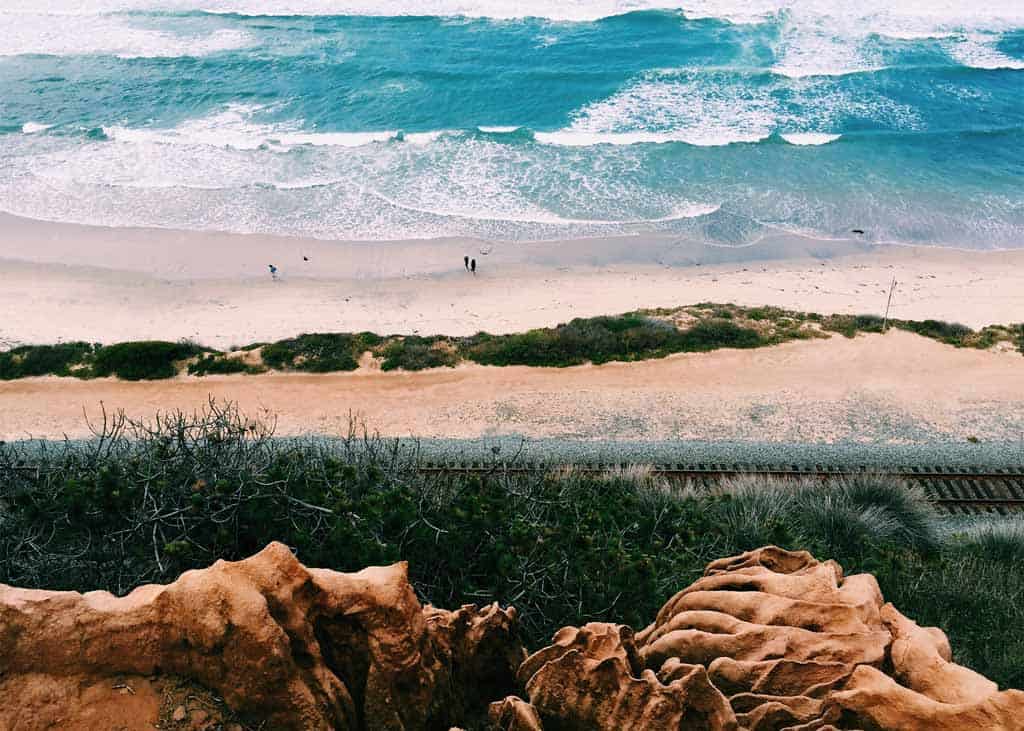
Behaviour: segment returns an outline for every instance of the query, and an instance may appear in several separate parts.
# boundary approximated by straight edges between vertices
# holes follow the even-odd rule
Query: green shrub
[[[720,348],[754,348],[765,344],[764,340],[758,332],[752,329],[741,327],[730,321],[713,319],[699,322],[687,330],[679,333],[675,352],[709,351]]]
[[[362,353],[381,342],[379,336],[368,333],[358,334],[304,334],[294,338],[276,342],[263,347],[261,353],[264,364],[271,368],[282,370],[296,370],[321,373],[336,371],[349,371],[358,369],[358,360]]]
[[[559,326],[506,335],[479,334],[463,338],[404,336],[382,337],[370,332],[306,334],[269,344],[255,343],[234,350],[250,351],[260,347],[263,364],[269,368],[323,373],[357,370],[360,356],[369,350],[381,358],[383,370],[415,370],[453,366],[464,360],[495,366],[515,365],[561,367],[589,363],[624,362],[665,357],[675,353],[708,351],[723,347],[751,348],[822,336],[818,331],[802,327],[808,322],[820,322],[822,329],[853,338],[858,332],[881,332],[884,319],[873,315],[834,315],[804,314],[775,307],[748,308],[704,302],[693,307],[635,311],[617,316],[578,318]],[[22,347],[0,354],[0,380],[47,374],[83,376],[116,374],[124,378],[165,378],[175,374],[173,362],[202,353],[209,354],[188,368],[193,375],[264,372],[261,366],[246,366],[215,351],[190,344],[161,343],[153,341],[102,347],[85,343]],[[976,332],[962,325],[933,320],[917,321],[890,320],[890,325],[960,347],[988,348],[1002,341],[1010,342],[1024,353],[1024,325],[988,326]],[[681,331],[670,318],[682,312],[697,317],[695,324]],[[746,321],[770,321],[773,326],[767,335],[738,323]]]
[[[629,341],[636,338],[644,328],[637,318],[603,318],[577,319],[557,327],[531,330],[525,333],[495,336],[482,333],[463,342],[460,350],[467,358],[486,365],[518,365],[563,367],[582,364],[587,362],[602,363],[611,360],[628,360]],[[667,339],[668,331],[658,331],[654,338]]]
[[[386,371],[397,369],[412,371],[443,367],[454,367],[459,359],[457,353],[447,340],[442,338],[427,338],[416,336],[395,337],[384,345],[380,352],[383,357],[381,368]]]
[[[740,313],[748,319],[755,321],[778,321],[785,318],[796,319],[805,319],[800,313],[773,306],[760,306],[762,307],[740,308]],[[813,319],[808,316],[807,319]]]
[[[96,351],[92,367],[94,375],[102,377],[114,375],[125,380],[150,380],[170,378],[177,375],[176,362],[198,355],[204,350],[196,344],[186,342],[141,341],[120,343],[101,347]]]
[[[83,342],[73,342],[53,345],[43,345],[21,346],[5,352],[0,352],[0,381],[26,377],[48,375],[66,376],[78,374],[74,366],[83,366],[89,361],[94,349],[91,344]],[[88,375],[87,369],[81,375]]]
[[[753,329],[740,327],[730,320],[715,319],[699,321],[687,330],[679,331],[672,323],[634,313],[618,317],[600,317],[574,320],[553,328],[537,329],[520,334],[495,336],[482,333],[461,342],[460,352],[465,358],[487,365],[570,366],[588,362],[599,364],[611,361],[625,362],[660,357],[679,352],[706,351],[724,347],[750,348],[766,343]]]
[[[867,332],[878,333],[882,332],[884,318],[872,315],[832,315],[824,318],[821,322],[823,329],[839,333],[848,338],[853,338],[859,332]]]
[[[964,345],[967,337],[973,334],[973,330],[965,325],[934,320],[925,320],[923,321],[896,321],[895,326],[948,344],[960,347]]]
[[[222,375],[243,373],[248,374],[256,374],[265,372],[265,368],[251,365],[238,358],[229,358],[221,354],[205,354],[188,366],[188,374],[200,376],[211,375]]]

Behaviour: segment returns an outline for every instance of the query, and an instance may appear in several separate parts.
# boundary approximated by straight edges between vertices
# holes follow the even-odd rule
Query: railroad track
[[[665,478],[684,487],[710,489],[725,479],[743,476],[768,477],[779,479],[833,479],[871,474],[899,479],[922,486],[932,503],[944,511],[954,514],[994,513],[1001,514],[1024,513],[1024,466],[1007,469],[934,467],[930,466],[897,467],[889,469],[840,467],[825,465],[767,465],[714,463],[710,464],[666,464],[642,465],[654,475]],[[537,474],[570,466],[564,463],[523,461],[511,463],[493,462],[441,463],[426,461],[417,468],[421,474],[491,475]],[[575,471],[596,474],[639,466],[634,463],[583,463],[570,465]],[[28,465],[6,467],[14,472],[31,471],[37,468]]]
[[[1011,469],[961,468],[919,466],[878,469],[840,467],[825,465],[762,465],[717,463],[713,464],[677,464],[648,466],[652,474],[686,486],[707,489],[726,479],[742,476],[769,477],[779,479],[835,479],[867,474],[882,475],[922,486],[930,500],[942,510],[955,514],[989,513],[1008,514],[1024,510],[1024,466]],[[565,466],[557,463],[529,462],[508,464],[500,463],[428,463],[420,465],[419,472],[426,474],[521,474],[538,473]],[[630,467],[629,464],[603,464],[587,463],[572,466],[576,471],[595,474]]]

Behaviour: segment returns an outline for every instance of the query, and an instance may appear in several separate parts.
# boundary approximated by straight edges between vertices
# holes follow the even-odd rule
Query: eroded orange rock
[[[874,731],[1024,730],[1024,692],[999,690],[990,680],[952,663],[948,641],[940,629],[920,627],[884,602],[876,581],[869,574],[845,577],[838,563],[816,561],[810,554],[768,547],[710,563],[704,577],[669,599],[653,624],[635,635],[626,627],[593,624],[559,631],[551,645],[528,658],[518,671],[529,701],[492,705],[492,719],[499,728],[535,731],[545,728],[603,730],[630,728],[771,731],[823,731],[843,729]],[[538,719],[528,726],[513,726],[512,707],[524,719],[531,709]]]
[[[952,663],[949,642],[939,629],[921,627],[885,602],[871,575],[845,576],[839,564],[771,547],[711,563],[703,577],[671,598],[645,630],[602,622],[560,629],[549,646],[527,657],[517,638],[515,609],[468,606],[452,611],[421,605],[407,579],[405,563],[347,574],[303,567],[285,546],[273,544],[251,559],[187,573],[171,585],[142,587],[120,599],[105,593],[27,591],[0,585],[0,731],[139,729],[239,730],[235,713],[272,729],[433,730],[473,727],[486,711],[494,728],[504,731],[595,731],[627,729],[737,731],[1007,731],[1024,729],[1024,691],[1000,690],[985,677]]]
[[[286,546],[274,543],[252,558],[234,563],[219,561],[206,570],[185,572],[174,584],[145,586],[120,599],[102,591],[84,594],[0,588],[0,729],[32,730],[53,727],[35,719],[58,706],[64,727],[74,726],[76,714],[104,700],[86,697],[78,688],[111,687],[117,674],[139,678],[164,675],[185,678],[218,692],[230,707],[277,729],[396,729],[444,728],[462,722],[467,705],[485,706],[495,693],[509,691],[516,666],[525,654],[515,637],[515,614],[492,606],[480,611],[471,606],[452,612],[421,606],[408,580],[405,563],[348,574],[303,567]],[[152,708],[126,727],[152,729]]]

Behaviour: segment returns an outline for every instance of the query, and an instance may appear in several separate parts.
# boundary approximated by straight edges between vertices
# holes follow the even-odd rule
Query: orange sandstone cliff
[[[1000,690],[981,675],[952,663],[949,644],[941,631],[916,625],[884,601],[871,575],[845,576],[836,563],[770,547],[709,564],[705,576],[670,599],[650,626],[638,632],[620,624],[598,623],[560,629],[549,646],[527,657],[517,637],[515,609],[467,606],[453,612],[419,604],[402,563],[349,574],[303,567],[285,546],[272,544],[251,559],[189,572],[168,586],[145,586],[120,599],[105,593],[46,592],[0,586],[0,730],[75,729],[243,729],[446,730],[457,727],[528,731],[640,729],[938,731],[1024,729],[1024,691]]]

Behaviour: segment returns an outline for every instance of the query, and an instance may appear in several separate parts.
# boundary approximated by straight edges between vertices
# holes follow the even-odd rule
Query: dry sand
[[[621,439],[744,439],[787,442],[853,440],[908,443],[975,438],[1003,441],[1024,440],[1024,360],[1019,353],[957,349],[899,330],[888,334],[796,342],[752,351],[723,350],[636,363],[566,368],[486,367],[471,365],[420,373],[285,374],[192,378],[146,383],[43,378],[0,383],[0,438],[87,436],[83,407],[95,418],[101,401],[108,410],[123,409],[132,416],[151,417],[156,411],[201,409],[209,397],[237,402],[249,415],[265,410],[279,415],[278,434],[345,434],[351,413],[388,436],[461,437],[515,434],[528,436]]]
[[[617,313],[643,307],[674,306],[705,301],[778,306],[825,313],[882,313],[891,278],[899,280],[893,305],[893,316],[915,319],[935,318],[978,325],[1024,321],[1024,251],[982,253],[781,238],[741,250],[702,246],[667,238],[634,238],[562,242],[486,244],[468,239],[370,244],[140,229],[113,229],[31,221],[0,214],[0,346],[79,339],[109,343],[122,340],[191,338],[217,348],[277,339],[317,330],[464,335],[483,330],[499,333],[555,324],[575,317]],[[476,256],[480,273],[474,277],[463,270],[462,256]],[[282,281],[271,281],[266,266],[270,262],[281,268]]]

